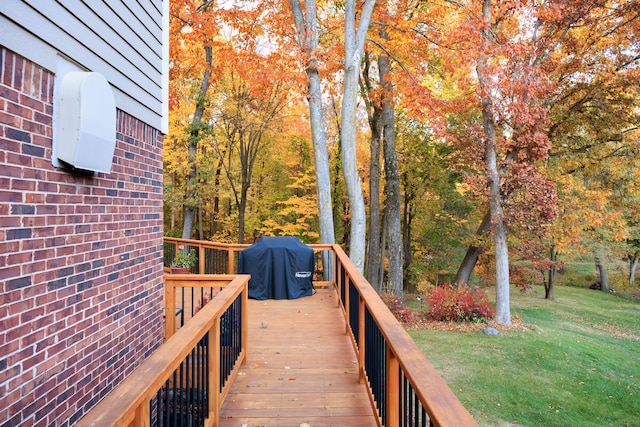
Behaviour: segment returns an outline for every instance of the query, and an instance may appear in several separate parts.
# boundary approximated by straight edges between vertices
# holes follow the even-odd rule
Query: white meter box
[[[56,132],[54,136],[55,152],[57,159],[75,168],[88,171],[110,173],[116,142],[116,108],[113,93],[108,82],[100,73],[94,72],[73,71],[65,74],[58,89],[59,99],[55,107]]]

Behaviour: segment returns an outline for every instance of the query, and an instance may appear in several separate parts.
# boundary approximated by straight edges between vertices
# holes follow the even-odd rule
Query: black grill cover
[[[239,273],[252,275],[249,281],[249,297],[260,300],[271,299],[295,299],[313,294],[312,278],[314,265],[314,250],[303,244],[297,237],[289,236],[282,237],[262,237],[254,244],[239,253],[238,269]]]

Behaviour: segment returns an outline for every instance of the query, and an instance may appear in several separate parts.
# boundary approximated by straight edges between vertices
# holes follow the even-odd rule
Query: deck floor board
[[[320,289],[314,296],[293,300],[249,300],[248,357],[232,386],[221,410],[221,427],[298,426],[306,422],[310,427],[324,426],[377,426],[364,385],[359,383],[356,357],[349,338],[345,333],[345,324],[339,309],[335,292],[329,289]]]

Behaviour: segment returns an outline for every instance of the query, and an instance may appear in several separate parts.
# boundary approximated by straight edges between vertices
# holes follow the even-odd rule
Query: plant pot
[[[170,271],[171,271],[172,274],[188,274],[191,272],[189,268],[183,267],[171,267]]]

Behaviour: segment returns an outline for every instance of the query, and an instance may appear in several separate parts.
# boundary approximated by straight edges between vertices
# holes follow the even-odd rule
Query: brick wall
[[[0,46],[0,426],[71,426],[157,348],[163,339],[162,224],[162,133],[118,110],[116,151],[111,174],[83,175],[52,167],[51,156],[54,75]]]

